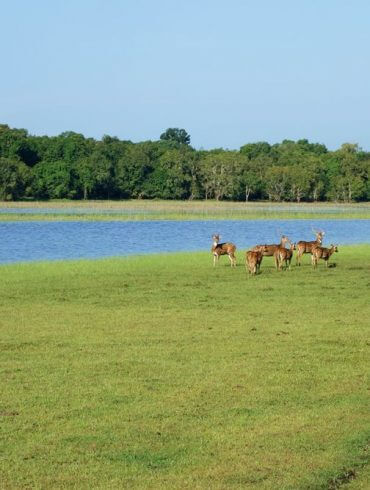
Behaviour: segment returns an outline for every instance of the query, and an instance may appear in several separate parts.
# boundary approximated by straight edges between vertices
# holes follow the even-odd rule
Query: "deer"
[[[230,262],[231,267],[236,267],[236,259],[235,254],[236,248],[235,244],[229,242],[223,243],[219,243],[220,235],[216,234],[212,236],[213,242],[211,252],[213,255],[213,263],[214,267],[218,262],[221,255],[228,255]]]
[[[246,252],[245,264],[246,270],[249,274],[256,275],[259,271],[260,267],[263,257],[263,252],[261,251],[256,251],[250,250]]]
[[[297,250],[296,261],[296,265],[299,266],[301,265],[301,256],[306,253],[312,253],[312,249],[316,246],[321,246],[325,232],[321,230],[322,231],[315,231],[313,228],[312,230],[316,236],[316,240],[312,241],[301,241],[297,242],[296,246]]]
[[[294,243],[290,243],[290,248],[288,249],[284,247],[279,247],[274,253],[275,263],[277,260],[278,264],[278,269],[281,270],[282,268],[283,262],[285,262],[285,268],[286,270],[289,266],[289,271],[291,268],[291,262],[293,255],[293,251],[296,250],[296,244]]]
[[[277,262],[277,257],[274,255],[278,248],[285,248],[286,243],[292,243],[288,237],[282,234],[281,239],[279,244],[271,244],[257,245],[252,248],[251,251],[258,251],[262,252],[263,256],[274,256],[276,270],[279,266],[278,260]]]
[[[312,248],[312,258],[311,256],[313,268],[314,267],[316,269],[318,262],[319,259],[323,259],[326,263],[326,267],[328,267],[328,262],[331,256],[334,252],[338,252],[338,247],[335,245],[331,244],[331,247],[329,248],[322,247],[318,245]]]

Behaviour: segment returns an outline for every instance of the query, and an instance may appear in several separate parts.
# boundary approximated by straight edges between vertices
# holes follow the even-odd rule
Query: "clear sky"
[[[364,150],[370,151],[370,0],[364,0],[32,0],[1,1],[1,30],[0,123],[29,130],[31,134],[55,135],[70,130],[99,139],[105,134],[135,141],[156,140],[167,127],[184,128],[190,134],[193,147],[238,149],[244,143],[263,140],[273,143],[286,139],[306,139],[326,144],[330,150],[337,148],[344,142],[358,143]]]

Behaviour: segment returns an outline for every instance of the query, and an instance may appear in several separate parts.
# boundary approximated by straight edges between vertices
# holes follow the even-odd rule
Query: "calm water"
[[[223,220],[221,221],[159,221],[125,222],[78,221],[74,222],[0,222],[0,263],[41,260],[91,258],[167,252],[209,250],[211,245],[211,235],[215,233],[221,234],[221,241],[233,241],[239,249],[245,249],[257,243],[276,243],[283,232],[293,241],[313,239],[312,227],[325,229],[325,244],[335,243],[340,244],[370,243],[370,220],[321,220],[319,223],[307,220],[271,220],[256,221]]]

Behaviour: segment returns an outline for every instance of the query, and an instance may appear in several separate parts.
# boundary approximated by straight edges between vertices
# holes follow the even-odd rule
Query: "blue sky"
[[[220,147],[235,149],[248,142],[258,141],[279,142],[284,139],[307,138],[311,141],[325,143],[332,150],[346,142],[358,143],[364,150],[370,151],[370,3],[366,0],[228,0],[189,0],[185,1],[151,0],[13,0],[2,3],[0,37],[1,57],[0,98],[0,122],[28,129],[30,133],[54,135],[69,130],[99,139],[106,134],[133,141],[156,140],[167,127],[179,127],[188,130],[193,147],[206,149]]]

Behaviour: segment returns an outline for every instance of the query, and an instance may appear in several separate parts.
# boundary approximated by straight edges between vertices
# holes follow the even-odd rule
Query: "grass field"
[[[330,259],[336,267],[312,269],[306,254],[302,268],[293,266],[291,271],[275,272],[271,258],[264,259],[259,277],[247,277],[240,250],[237,269],[231,270],[225,257],[214,270],[210,253],[171,254],[122,259],[6,265],[0,267],[1,398],[0,407],[0,487],[6,489],[29,488],[164,488],[195,489],[253,488],[270,489],[334,489],[350,481],[348,489],[368,488],[369,399],[367,390],[370,265],[370,246],[343,247]]]
[[[370,219],[370,203],[366,202],[358,203],[302,203],[240,202],[214,201],[176,201],[144,200],[108,201],[79,201],[55,200],[43,202],[0,202],[0,221],[19,220],[76,220],[161,220],[165,219],[181,220],[250,219],[366,219]]]

